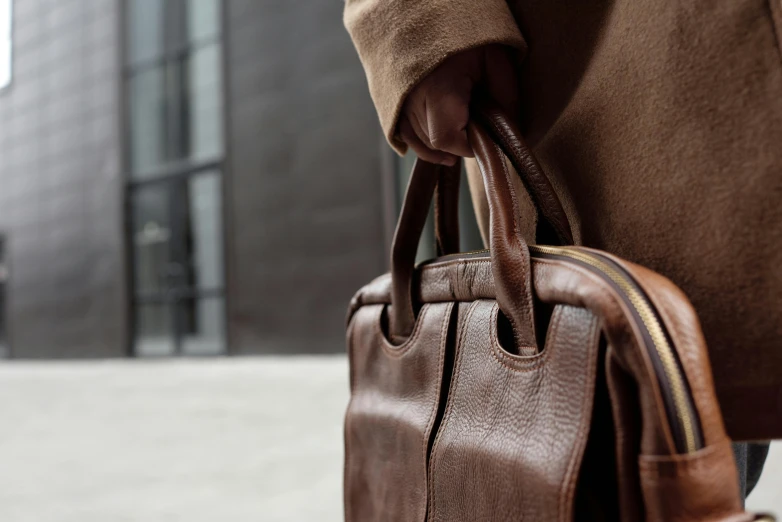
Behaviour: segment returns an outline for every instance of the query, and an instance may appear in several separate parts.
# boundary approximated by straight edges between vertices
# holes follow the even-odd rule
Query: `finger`
[[[444,152],[431,149],[424,144],[417,135],[412,126],[408,118],[403,116],[399,125],[399,137],[416,153],[419,158],[431,163],[452,166],[456,164],[458,158],[450,154]]]
[[[425,108],[425,104],[421,103],[419,110],[411,110],[408,115],[408,119],[411,126],[416,135],[423,145],[432,150],[436,150],[432,145],[429,139],[426,121]]]
[[[469,120],[469,104],[472,82],[458,82],[465,84],[460,88],[436,89],[431,92],[426,101],[426,128],[431,148],[450,153],[457,156],[472,157],[473,153],[467,138],[466,128]]]
[[[519,98],[518,83],[518,73],[512,49],[504,46],[494,45],[486,48],[484,77],[487,90],[494,100],[513,118],[518,117],[518,102]]]

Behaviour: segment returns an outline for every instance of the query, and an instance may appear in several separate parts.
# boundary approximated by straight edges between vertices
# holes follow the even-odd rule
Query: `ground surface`
[[[7,363],[0,365],[0,520],[4,522],[216,522],[337,522],[341,520],[342,417],[348,396],[345,358],[264,358],[46,363]],[[782,511],[779,485],[782,481],[782,447],[775,447],[759,490],[750,499],[750,504]]]

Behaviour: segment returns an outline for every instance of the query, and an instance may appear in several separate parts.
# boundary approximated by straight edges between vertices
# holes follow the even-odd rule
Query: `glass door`
[[[223,112],[221,9],[219,0],[167,0],[161,3],[142,0],[123,0],[127,41],[125,47],[125,81],[127,97],[127,178],[129,229],[132,257],[134,336],[134,353],[141,356],[192,355],[213,355],[225,352],[225,334],[222,220]]]

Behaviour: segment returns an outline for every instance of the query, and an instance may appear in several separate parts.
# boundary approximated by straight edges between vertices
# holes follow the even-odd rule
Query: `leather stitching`
[[[455,265],[462,264],[466,264],[473,263],[478,264],[487,263],[491,263],[491,259],[478,259],[460,258],[439,262],[435,262],[425,265],[420,268],[421,271],[426,271],[439,268],[443,268]]]
[[[650,479],[670,478],[669,473],[664,476],[661,472],[661,466],[676,467],[677,472],[676,476],[680,477],[682,472],[686,474],[704,472],[704,465],[713,468],[714,464],[710,459],[729,456],[729,439],[723,438],[721,441],[706,447],[693,454],[681,455],[660,456],[648,455],[640,455],[638,459],[639,466],[639,470],[649,475]]]
[[[351,419],[351,407],[354,401],[354,397],[353,366],[352,362],[353,358],[352,333],[353,329],[350,328],[348,334],[348,352],[350,381],[350,392],[351,392],[346,414],[343,423],[344,443],[345,457],[343,465],[343,503],[345,507],[345,521],[350,522],[353,520],[351,508],[351,504],[348,500],[349,491],[347,485],[348,470],[350,469],[351,457],[353,453],[350,447],[349,426]]]
[[[431,495],[431,503],[428,516],[429,521],[431,522],[435,514],[436,508],[434,480],[434,473],[437,451],[443,433],[445,432],[450,420],[453,404],[453,395],[458,387],[459,377],[461,372],[459,372],[463,352],[462,347],[463,337],[478,302],[476,301],[469,308],[465,321],[459,331],[455,348],[456,350],[456,356],[454,361],[453,374],[447,397],[447,405],[432,447],[431,459],[429,465],[429,476],[427,482],[429,485],[429,492]]]
[[[496,361],[500,363],[503,367],[509,370],[522,373],[536,370],[545,363],[548,358],[549,349],[544,348],[543,352],[530,356],[524,356],[508,354],[500,345],[497,332],[497,323],[499,307],[496,303],[493,308],[491,317],[490,336],[492,344],[491,353]],[[562,313],[557,313],[557,316],[553,320],[551,327],[551,336],[556,336],[561,318]]]
[[[381,340],[381,345],[384,352],[390,357],[399,358],[405,355],[410,349],[412,345],[419,336],[422,329],[423,320],[429,309],[429,304],[425,304],[422,308],[417,319],[411,336],[399,345],[394,345],[387,339],[380,326],[380,315],[374,323],[374,328],[377,335]]]
[[[381,340],[383,350],[389,357],[400,358],[408,352],[423,329],[421,325],[424,323],[424,319],[430,308],[428,304],[422,308],[414,332],[400,347],[391,346],[380,328],[380,317],[374,323],[374,330]],[[440,388],[442,384],[442,373],[444,365],[445,346],[447,342],[446,329],[451,319],[453,303],[449,303],[440,330],[440,354],[439,358],[440,378],[440,384],[437,389],[435,396],[436,400],[440,395]],[[427,468],[426,464],[427,458],[426,450],[428,445],[428,439],[436,417],[437,409],[436,404],[427,425],[423,443],[424,483],[428,485]],[[345,441],[346,456],[343,471],[343,477],[347,477],[351,452],[350,447],[350,438],[346,436]],[[344,424],[344,429],[346,433],[350,417],[350,405],[353,401],[352,384],[351,385],[351,395]],[[350,502],[345,502],[345,512],[346,522],[351,522]],[[348,349],[352,355],[352,347],[350,342]],[[346,486],[344,495],[348,494]]]

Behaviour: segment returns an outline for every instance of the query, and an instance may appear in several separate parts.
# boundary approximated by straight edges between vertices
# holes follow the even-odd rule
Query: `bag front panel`
[[[430,522],[489,520],[497,522],[525,520],[572,520],[573,501],[580,464],[589,433],[599,348],[598,320],[586,310],[570,306],[557,306],[552,317],[544,351],[532,357],[513,356],[502,349],[497,334],[498,305],[493,301],[475,301],[463,319],[457,337],[457,354],[447,407],[433,447],[430,468]]]
[[[353,315],[348,332],[348,344],[351,378],[351,399],[345,419],[345,513],[347,522],[387,521],[422,522],[426,519],[427,499],[427,453],[439,402],[449,325],[452,319],[452,303],[427,304],[421,309],[415,329],[409,339],[402,345],[394,346],[387,341],[381,326],[385,305],[379,304],[360,307]]]

